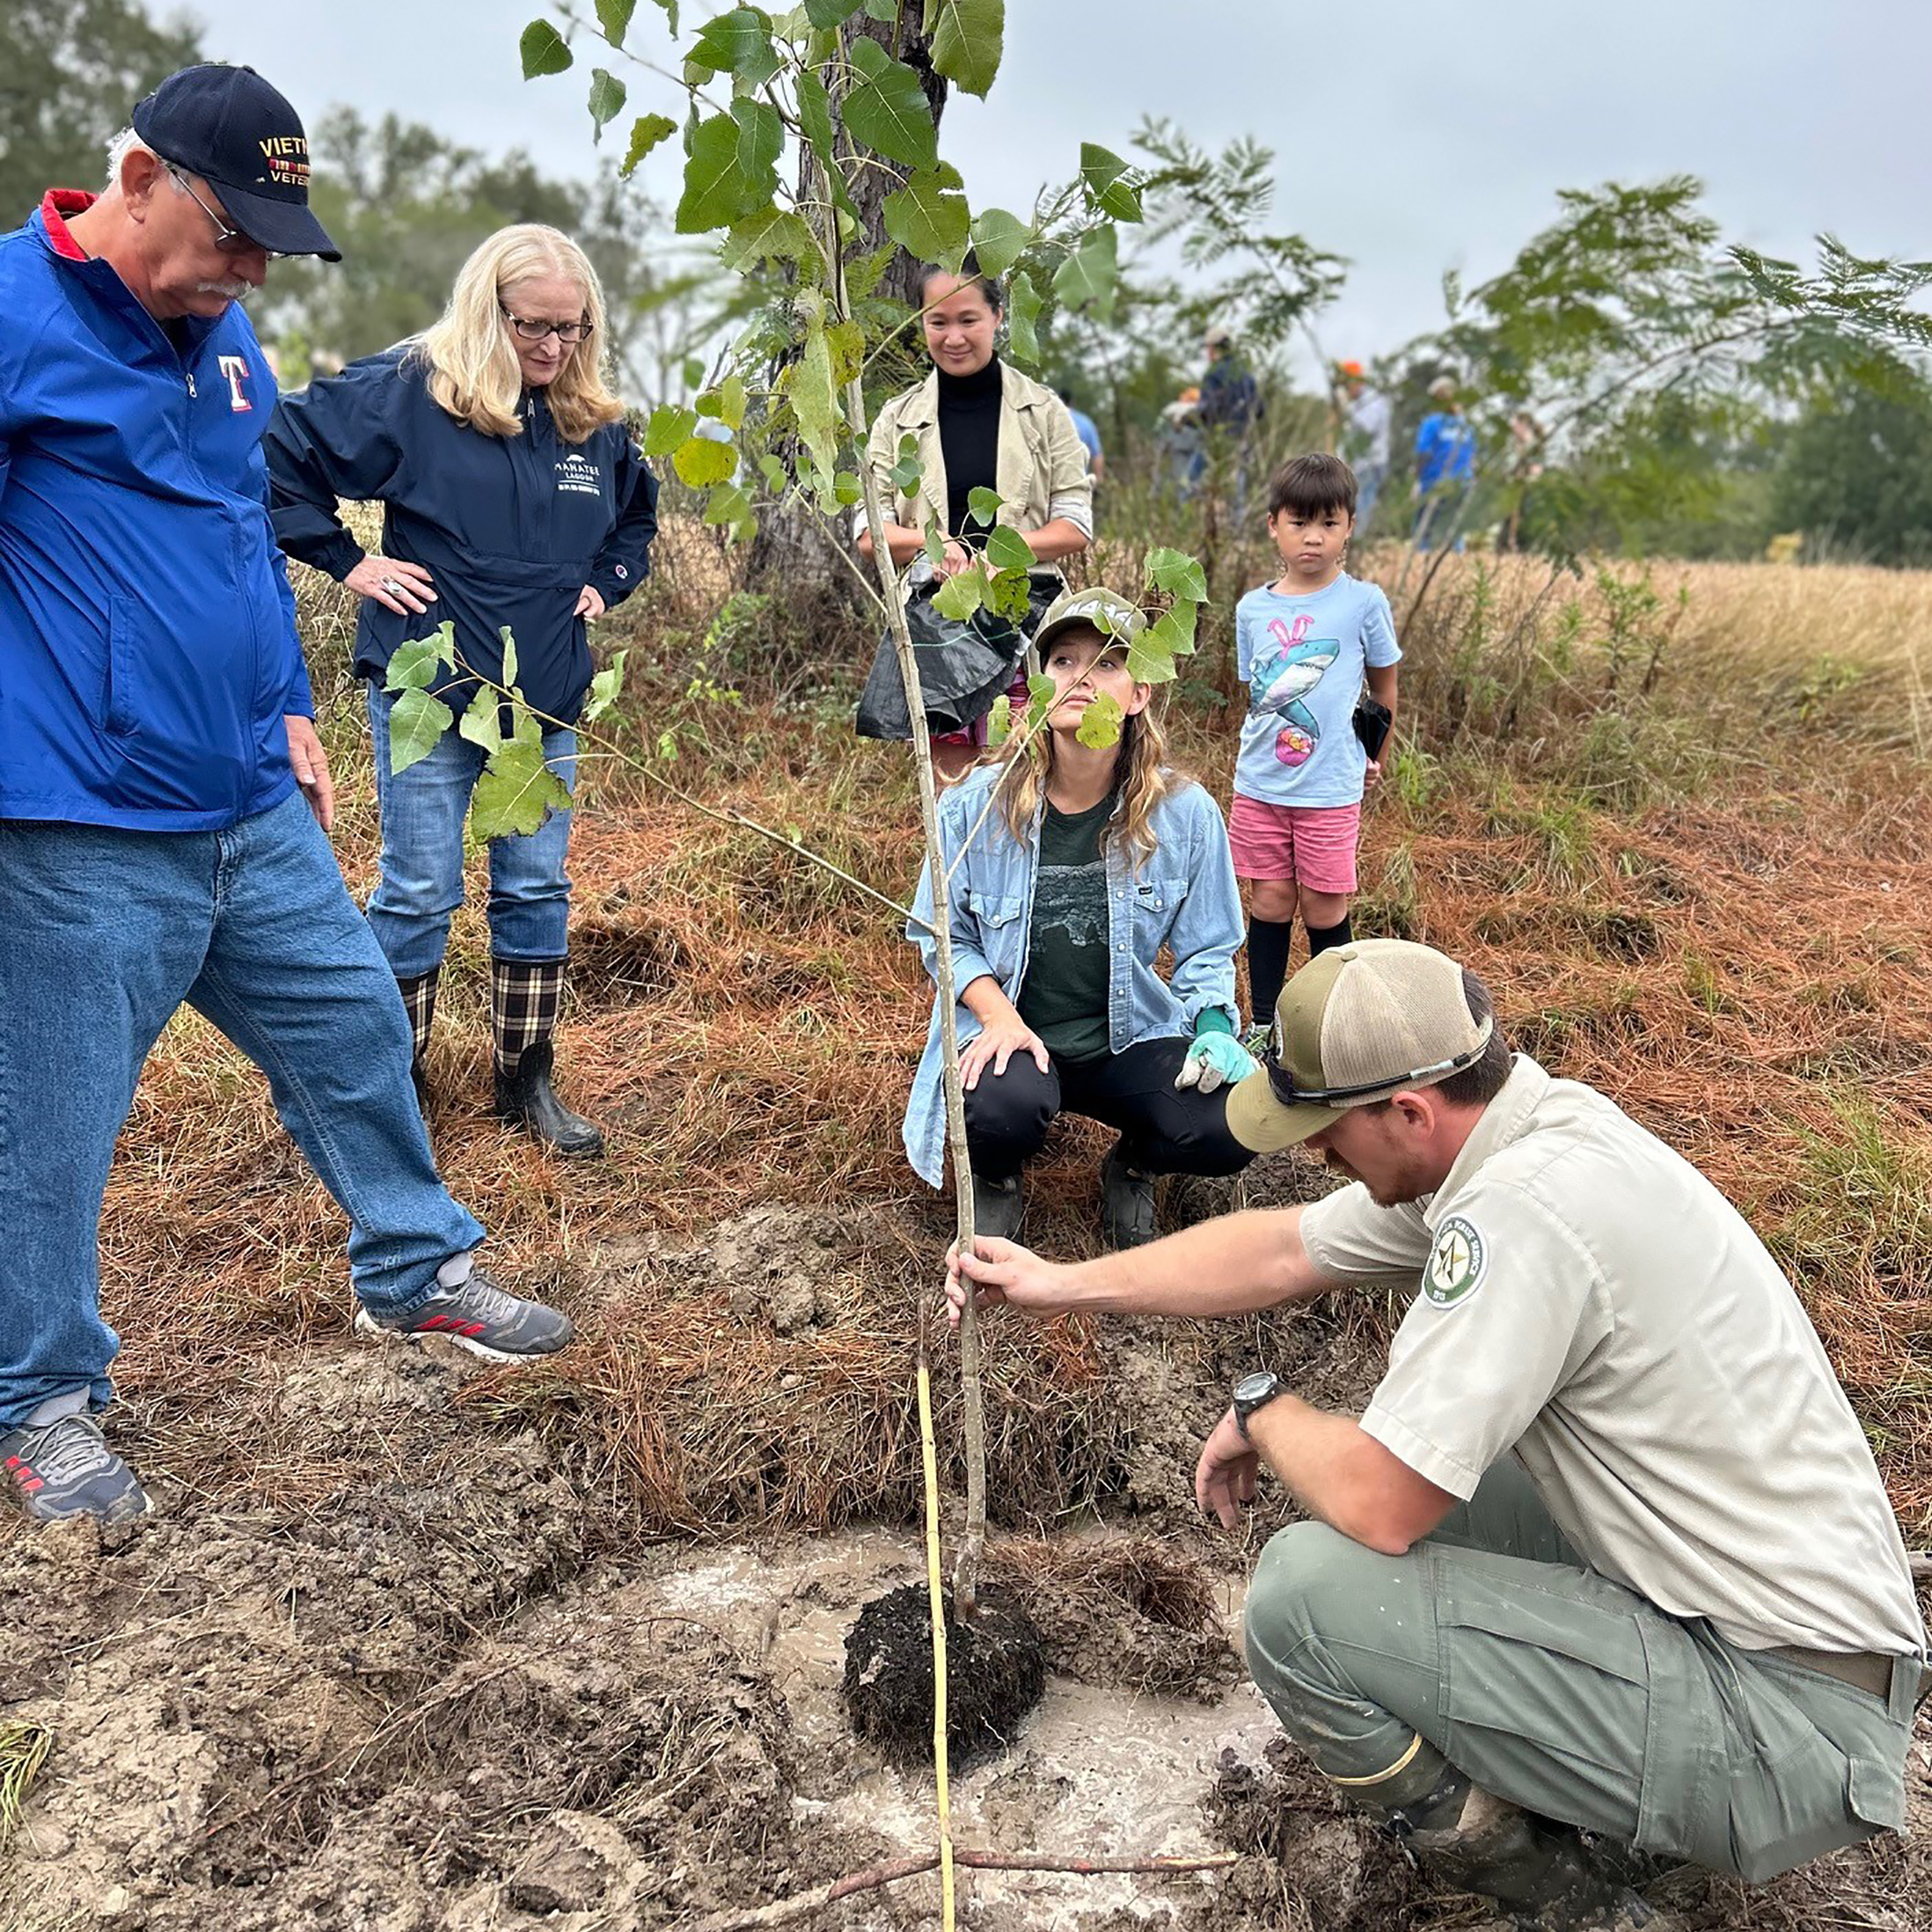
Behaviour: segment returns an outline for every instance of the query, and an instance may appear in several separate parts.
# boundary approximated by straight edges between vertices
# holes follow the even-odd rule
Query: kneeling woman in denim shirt
[[[1111,1248],[1138,1246],[1154,1234],[1153,1182],[1160,1173],[1233,1174],[1253,1158],[1226,1130],[1225,1090],[1253,1066],[1238,1042],[1233,959],[1243,928],[1223,816],[1204,787],[1163,766],[1164,737],[1148,706],[1153,690],[1128,676],[1125,641],[1145,620],[1128,600],[1101,589],[1066,593],[1043,618],[1035,644],[1058,692],[1045,728],[942,795],[939,832],[948,884],[958,1029],[977,1233],[1012,1238],[1023,1214],[1022,1169],[1063,1109],[1091,1116],[1120,1131],[1101,1169],[1102,1235]],[[940,1014],[936,1005],[903,1131],[912,1167],[934,1187],[942,1180],[945,1149]],[[1099,693],[1111,695],[1126,716],[1117,745],[1096,749],[1078,743],[1080,720]],[[936,948],[918,919],[907,927],[931,972]],[[914,910],[926,919],[933,907],[930,874],[922,877]],[[1163,947],[1174,956],[1171,982],[1153,970]]]
[[[367,681],[383,843],[380,876],[367,911],[412,1018],[419,1094],[451,913],[464,897],[464,824],[485,752],[452,728],[419,763],[392,771],[386,664],[397,646],[450,622],[462,662],[501,683],[506,629],[517,647],[517,687],[550,723],[541,739],[546,763],[574,785],[576,721],[594,673],[585,627],[632,592],[647,573],[656,487],[633,441],[601,355],[604,306],[595,272],[576,243],[553,228],[520,223],[484,241],[459,272],[448,311],[428,333],[283,399],[266,441],[275,535],[287,553],[329,572],[362,596],[354,668]],[[561,1103],[552,1087],[553,1043],[567,971],[569,813],[552,811],[536,832],[491,840],[489,909],[496,1111],[565,1155],[601,1153],[599,1130]],[[383,503],[383,552],[368,557],[338,517],[339,497]],[[472,679],[439,681],[435,695],[460,712],[475,695]]]

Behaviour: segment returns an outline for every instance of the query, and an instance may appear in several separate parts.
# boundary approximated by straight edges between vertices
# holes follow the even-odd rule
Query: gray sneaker
[[[444,1339],[487,1360],[502,1364],[521,1363],[555,1353],[574,1340],[574,1328],[567,1316],[541,1302],[516,1296],[498,1285],[480,1270],[472,1268],[465,1280],[454,1286],[441,1289],[410,1315],[396,1320],[380,1320],[365,1309],[359,1310],[354,1325],[358,1333],[417,1342],[432,1338]]]
[[[111,1524],[131,1520],[149,1511],[150,1501],[128,1465],[105,1444],[99,1423],[88,1416],[69,1416],[40,1426],[18,1428],[0,1435],[0,1471],[11,1480],[18,1504],[31,1519],[49,1523],[86,1516]]]

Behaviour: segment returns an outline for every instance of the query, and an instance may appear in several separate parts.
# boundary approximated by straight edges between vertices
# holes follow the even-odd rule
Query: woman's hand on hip
[[[1015,1013],[1010,1018],[1002,1016],[993,1021],[962,1050],[961,1056],[962,1085],[966,1091],[974,1091],[980,1075],[990,1062],[995,1077],[1004,1074],[1010,1058],[1017,1052],[1030,1053],[1043,1074],[1049,1071],[1049,1053],[1043,1041]]]
[[[436,600],[430,572],[420,565],[397,559],[366,555],[342,581],[348,589],[399,615],[421,615]]]
[[[602,596],[593,586],[586,585],[581,590],[574,613],[574,617],[594,621],[605,614],[607,607]]]

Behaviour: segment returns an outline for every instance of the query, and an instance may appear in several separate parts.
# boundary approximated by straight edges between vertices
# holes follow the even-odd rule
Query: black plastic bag
[[[936,578],[919,583],[908,595],[905,613],[920,675],[927,734],[936,735],[964,730],[985,716],[1011,684],[1031,634],[1065,582],[1059,571],[1043,569],[1030,574],[1028,616],[1016,621],[981,606],[964,620],[940,616],[932,601],[941,585]],[[907,742],[913,736],[909,704],[889,628],[882,633],[856,711],[854,728],[858,736]]]

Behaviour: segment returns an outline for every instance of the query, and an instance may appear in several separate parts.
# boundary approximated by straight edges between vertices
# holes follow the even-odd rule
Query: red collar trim
[[[73,239],[65,217],[85,211],[98,197],[92,193],[52,187],[44,196],[40,208],[49,242],[57,255],[73,260],[87,260],[88,253]]]

